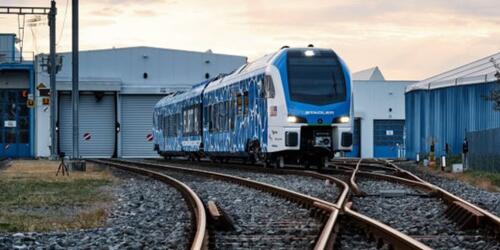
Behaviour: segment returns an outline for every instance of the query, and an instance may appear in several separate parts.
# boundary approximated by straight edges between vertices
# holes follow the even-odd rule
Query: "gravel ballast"
[[[421,178],[426,181],[442,188],[474,204],[478,206],[491,212],[497,216],[500,216],[500,192],[490,192],[455,179],[451,179],[433,174],[419,169],[414,163],[407,163],[405,164],[400,164],[400,167],[410,171]]]
[[[214,249],[242,248],[261,249],[311,249],[314,245],[317,237],[321,231],[323,224],[319,219],[312,217],[309,210],[301,207],[297,204],[261,191],[217,180],[169,171],[162,171],[165,173],[184,182],[194,190],[204,202],[213,201],[229,216],[233,222],[234,230],[221,230],[217,229],[212,231],[213,237],[212,242]]]
[[[241,177],[260,182],[269,184],[301,193],[333,203],[335,203],[339,194],[339,189],[335,183],[307,176],[292,174],[277,174],[265,172],[260,172],[255,170],[239,169],[235,165],[233,169],[229,164],[227,167],[205,166],[190,164],[184,164],[184,165],[165,163],[161,162],[158,164],[173,165],[188,168],[210,171]]]
[[[351,222],[348,218],[341,218],[340,223],[340,229],[335,246],[335,249],[343,249],[348,250],[355,249],[378,250],[388,250],[387,246],[383,246],[383,247],[379,249],[375,241],[370,241],[365,234],[362,229],[358,227],[355,223]]]
[[[189,247],[191,231],[191,215],[186,204],[181,195],[175,188],[155,180],[140,176],[116,171],[116,175],[122,180],[110,190],[116,197],[116,201],[111,208],[104,228],[42,233],[30,232],[7,234],[0,234],[0,249],[93,249],[97,248],[114,249],[130,248],[135,249],[145,248],[160,249],[185,249]]]
[[[476,230],[461,231],[454,222],[446,218],[444,213],[447,207],[441,199],[428,196],[406,186],[385,181],[381,181],[364,178],[358,178],[357,182],[362,191],[369,195],[365,197],[353,197],[353,207],[361,213],[378,220],[406,234],[421,240],[425,244],[436,249],[500,249],[500,244],[494,239],[489,239],[484,236],[483,232]],[[386,189],[399,195],[393,196],[384,196]]]

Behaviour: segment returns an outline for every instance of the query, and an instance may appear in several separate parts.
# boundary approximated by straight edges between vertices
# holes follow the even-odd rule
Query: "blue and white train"
[[[352,150],[352,109],[351,78],[349,71],[342,59],[331,49],[307,48],[291,48],[285,47],[276,52],[244,65],[230,74],[221,76],[196,85],[189,91],[165,97],[155,105],[153,123],[155,150],[164,157],[179,156],[187,156],[195,160],[204,157],[222,161],[231,158],[237,158],[282,167],[286,162],[299,163],[307,166],[315,164],[321,167],[337,152]]]

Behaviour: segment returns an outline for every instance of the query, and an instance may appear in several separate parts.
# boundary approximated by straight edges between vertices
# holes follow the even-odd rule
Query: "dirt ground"
[[[106,212],[112,202],[113,197],[109,191],[117,181],[108,169],[88,165],[86,172],[71,171],[69,176],[55,176],[60,162],[44,160],[15,160],[7,167],[0,169],[0,232],[29,231],[46,231],[98,227],[106,220]]]

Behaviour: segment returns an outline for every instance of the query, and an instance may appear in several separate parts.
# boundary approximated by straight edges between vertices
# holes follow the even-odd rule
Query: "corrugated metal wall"
[[[429,153],[431,141],[434,140],[436,144],[436,155],[443,155],[445,144],[448,143],[452,154],[460,154],[462,149],[462,143],[467,132],[496,128],[500,127],[500,112],[493,110],[493,103],[484,99],[492,90],[500,88],[500,84],[496,83],[478,84],[450,87],[431,90],[423,90],[413,91],[406,93],[406,125],[407,133],[406,146],[407,152],[406,156],[411,159],[415,158],[416,153]]]
[[[14,48],[15,42],[15,35],[13,34],[0,34],[0,62],[10,62],[14,61],[15,52]]]
[[[121,138],[121,157],[135,157],[139,158],[152,157],[158,157],[158,155],[154,148],[153,142],[148,140],[148,135],[152,134],[153,123],[152,125],[153,109],[154,106],[164,95],[121,95],[121,130],[120,134]]]
[[[467,137],[469,144],[469,168],[476,170],[480,170],[500,172],[500,128],[495,129],[491,129],[482,131],[471,132],[467,133]]]
[[[112,157],[115,150],[115,100],[112,94],[105,94],[99,102],[93,94],[80,93],[79,129],[80,148],[80,155],[85,158],[97,158],[99,157],[108,158]],[[71,95],[62,94],[59,99],[60,103],[59,108],[59,129],[60,151],[64,152],[68,156],[72,156],[72,114]],[[87,140],[83,137],[87,132],[90,136]]]

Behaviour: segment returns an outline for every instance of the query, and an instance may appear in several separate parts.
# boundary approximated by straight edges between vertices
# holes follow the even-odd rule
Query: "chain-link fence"
[[[495,128],[497,129],[492,129],[474,132],[467,132],[467,138],[469,142],[469,152],[468,156],[469,162],[469,168],[475,170],[480,170],[496,172],[500,172],[500,128]]]

